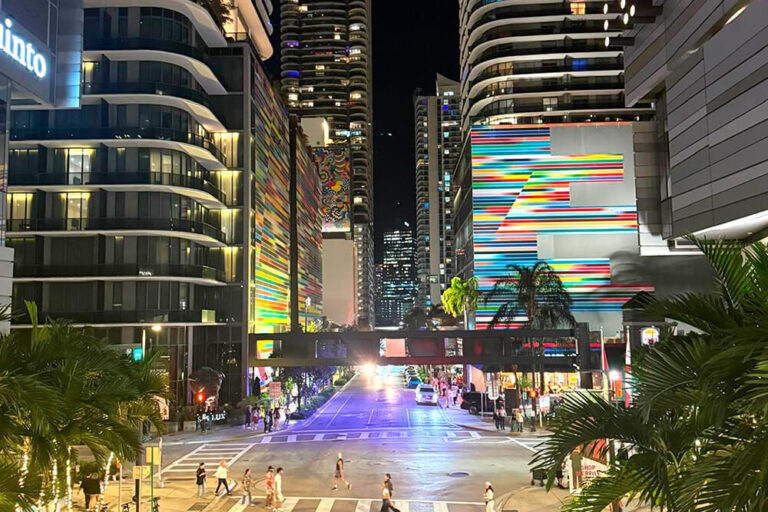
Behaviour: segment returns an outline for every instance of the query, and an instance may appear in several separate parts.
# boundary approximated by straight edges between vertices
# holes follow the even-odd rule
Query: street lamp
[[[141,344],[142,352],[142,358],[145,357],[146,351],[146,340],[147,342],[146,333],[146,328],[142,328],[142,346]],[[152,332],[157,333],[158,333],[162,330],[162,326],[156,324],[151,326],[151,328]]]
[[[305,301],[305,314],[304,327],[304,331],[306,334],[308,327],[308,310],[311,305],[311,297],[307,297]]]

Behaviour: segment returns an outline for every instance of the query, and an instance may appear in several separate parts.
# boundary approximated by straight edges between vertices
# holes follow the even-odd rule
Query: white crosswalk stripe
[[[450,440],[476,438],[482,437],[479,433],[473,431],[440,429],[379,429],[325,432],[306,432],[298,431],[288,434],[275,433],[262,437],[255,442],[259,444],[278,444],[335,441],[377,440],[388,441],[408,440],[413,438],[443,440]]]
[[[303,512],[332,512],[338,503],[355,503],[355,512],[378,512],[381,505],[381,499],[367,499],[336,497],[288,497],[280,508],[278,512],[292,512],[296,507]],[[483,512],[484,504],[480,502],[409,500],[396,498],[393,503],[402,512],[409,512],[412,508],[422,512]],[[248,508],[241,505],[241,497],[231,497],[232,506],[226,512],[247,512]],[[254,503],[259,507],[263,505],[265,496],[253,496]],[[342,509],[349,510],[349,504]]]
[[[212,472],[219,461],[223,460],[229,465],[233,464],[249,450],[257,444],[255,443],[227,443],[226,445],[220,444],[203,444],[193,450],[162,469],[161,474],[164,479],[190,479],[194,478],[195,469],[200,462],[205,462],[209,467],[209,471]]]

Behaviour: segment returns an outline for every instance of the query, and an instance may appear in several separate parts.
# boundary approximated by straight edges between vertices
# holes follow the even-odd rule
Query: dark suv
[[[473,392],[466,392],[462,394],[462,399],[461,408],[467,410],[472,414],[478,414],[481,410],[484,412],[493,412],[495,404],[494,400],[490,399],[487,393]]]

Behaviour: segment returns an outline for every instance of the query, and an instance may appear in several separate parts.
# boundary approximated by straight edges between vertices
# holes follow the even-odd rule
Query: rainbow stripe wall
[[[551,125],[520,126],[473,126],[471,136],[474,272],[483,291],[490,290],[498,278],[505,275],[510,264],[529,265],[540,258],[540,236],[581,236],[585,245],[595,235],[637,234],[638,224],[635,204],[588,206],[571,204],[572,186],[577,183],[599,184],[604,183],[621,183],[624,179],[624,164],[622,154],[610,154],[610,148],[603,154],[570,155],[566,156],[553,155],[551,151]],[[579,313],[600,312],[619,312],[622,305],[638,291],[652,289],[645,285],[620,285],[611,282],[610,259],[606,257],[584,257],[582,251],[580,257],[547,260],[559,273],[573,300],[573,309],[579,320]],[[477,329],[485,328],[499,306],[491,302],[486,305],[480,304],[476,317]],[[560,128],[570,125],[555,125]]]

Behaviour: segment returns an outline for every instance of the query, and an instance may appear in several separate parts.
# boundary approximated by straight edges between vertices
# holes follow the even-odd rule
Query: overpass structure
[[[574,329],[533,330],[529,329],[467,331],[393,331],[294,333],[249,334],[252,357],[249,362],[251,367],[346,366],[366,364],[389,365],[447,365],[460,364],[489,365],[504,370],[535,368],[540,371],[564,371],[585,370],[592,366],[594,357],[590,352],[589,332],[586,324],[580,324]],[[273,346],[268,357],[259,357],[270,342]]]

